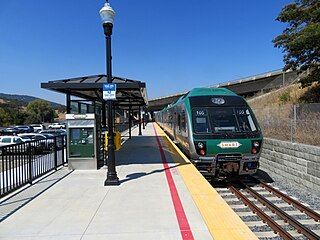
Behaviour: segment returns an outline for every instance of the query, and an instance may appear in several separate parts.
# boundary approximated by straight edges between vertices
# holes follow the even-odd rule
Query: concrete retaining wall
[[[260,168],[268,173],[269,172],[279,175],[283,176],[289,180],[294,182],[311,191],[320,192],[320,147],[313,146],[277,140],[273,139],[265,138],[264,141],[263,149],[260,160]]]

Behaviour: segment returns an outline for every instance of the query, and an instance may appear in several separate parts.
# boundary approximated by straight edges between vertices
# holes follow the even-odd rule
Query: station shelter
[[[61,93],[66,95],[67,145],[67,158],[69,165],[72,169],[97,169],[106,164],[106,153],[104,143],[105,132],[108,131],[107,120],[107,106],[106,102],[103,98],[103,84],[107,84],[107,75],[96,75],[90,76],[49,81],[45,83],[41,83],[41,88]],[[113,131],[121,131],[128,129],[129,138],[131,138],[131,127],[136,119],[139,126],[139,131],[141,134],[141,112],[146,110],[148,102],[146,87],[146,83],[140,81],[117,77],[112,77],[112,83],[116,85],[116,98],[113,102],[113,113],[114,121]]]

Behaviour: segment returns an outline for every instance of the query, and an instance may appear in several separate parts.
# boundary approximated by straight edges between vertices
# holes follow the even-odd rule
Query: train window
[[[183,110],[181,117],[181,129],[184,133],[186,130],[186,124],[185,117],[185,113]]]
[[[257,128],[252,117],[249,109],[247,108],[237,108],[236,111],[237,117],[239,124],[239,130],[242,131],[256,131],[257,129]]]
[[[258,129],[257,128],[252,117],[250,110],[247,108],[235,108],[229,107],[231,108],[213,108],[209,110],[210,121],[212,128],[214,132],[246,132],[255,131]]]
[[[224,131],[232,132],[236,132],[238,128],[238,126],[236,118],[234,113],[233,108],[213,108],[211,109],[210,110],[210,121],[214,132],[226,132]]]
[[[193,109],[194,128],[194,132],[199,133],[207,133],[211,132],[210,123],[209,125],[207,109],[195,109],[194,111]]]

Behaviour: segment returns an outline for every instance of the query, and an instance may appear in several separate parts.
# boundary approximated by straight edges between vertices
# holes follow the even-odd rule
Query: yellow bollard
[[[121,133],[119,132],[115,132],[115,136],[114,140],[115,146],[115,150],[117,151],[121,149]]]
[[[114,140],[115,150],[117,151],[121,149],[121,133],[119,132],[114,132]],[[108,148],[108,132],[105,132],[105,149],[107,152]]]

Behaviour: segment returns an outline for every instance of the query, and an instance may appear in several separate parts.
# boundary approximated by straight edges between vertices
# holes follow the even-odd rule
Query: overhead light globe
[[[104,4],[104,5],[99,12],[101,17],[102,22],[103,24],[105,23],[109,23],[113,24],[114,20],[115,12],[112,8],[108,2]]]

